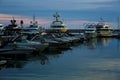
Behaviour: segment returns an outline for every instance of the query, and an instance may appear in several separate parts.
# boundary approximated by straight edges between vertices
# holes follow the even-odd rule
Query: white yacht
[[[56,12],[57,13],[52,16],[55,17],[55,21],[52,22],[50,26],[50,30],[52,30],[54,32],[66,32],[67,31],[66,26],[62,20],[61,22],[58,18],[61,16]]]
[[[21,26],[17,24],[16,25],[16,21],[13,16],[13,19],[10,20],[11,24],[10,24],[4,28],[11,30],[21,29],[23,27]]]
[[[112,36],[112,31],[111,27],[107,24],[102,23],[98,23],[96,26],[97,32],[97,36],[102,37],[108,37]]]
[[[102,18],[100,18],[100,21],[96,24],[97,36],[100,37],[111,37],[112,36],[112,32],[113,32],[110,25],[106,24]]]
[[[5,65],[7,62],[7,60],[0,60],[0,66]]]
[[[8,44],[1,48],[0,49],[0,54],[27,54],[25,53],[29,54],[27,53],[32,53],[37,49],[25,46],[17,45],[13,43],[8,43]]]
[[[45,29],[41,27],[43,26],[39,25],[35,18],[35,16],[33,16],[33,21],[31,21],[29,26],[27,27],[23,27],[22,32],[20,33],[30,35],[34,35],[44,32]]]
[[[86,39],[93,38],[95,38],[97,35],[96,28],[95,24],[87,24],[85,27],[85,35]]]
[[[21,31],[22,28],[23,27],[17,24],[15,18],[14,20],[14,16],[13,19],[10,20],[10,24],[4,27],[5,31],[4,29],[4,35],[9,35],[10,36],[18,34],[19,35]]]
[[[50,34],[37,35],[33,38],[30,40],[40,42],[42,41],[44,43],[49,43],[49,49],[56,49],[54,50],[59,49],[64,49],[62,48],[66,49],[70,47],[68,43],[68,40],[66,39],[59,38],[57,37],[53,34],[52,34],[48,33]]]
[[[33,41],[27,40],[25,36],[22,37],[22,38],[15,40],[15,44],[21,46],[25,46],[35,48],[39,51],[41,51],[41,52],[45,50],[49,45],[48,43],[45,43]]]

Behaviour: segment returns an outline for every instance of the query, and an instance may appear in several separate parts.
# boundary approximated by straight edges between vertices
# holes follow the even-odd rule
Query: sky
[[[41,25],[46,26],[44,27],[49,27],[49,26],[54,19],[52,16],[55,12],[60,12],[58,13],[62,16],[60,18],[67,24],[68,28],[81,28],[81,25],[82,27],[84,23],[95,23],[99,21],[100,17],[102,17],[105,21],[105,22],[110,24],[112,27],[116,27],[117,25],[117,17],[120,16],[120,0],[0,0],[0,23],[4,23],[7,19],[8,20],[12,17],[16,17],[17,20],[24,19],[26,24],[29,24],[29,22],[34,14],[35,16],[36,14],[37,19]],[[8,18],[5,18],[6,17]]]

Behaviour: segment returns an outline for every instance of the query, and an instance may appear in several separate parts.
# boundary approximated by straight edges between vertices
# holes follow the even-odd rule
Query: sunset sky
[[[99,18],[102,17],[106,22],[111,24],[114,28],[116,25],[117,20],[116,22],[118,16],[120,16],[120,0],[0,0],[0,23],[3,23],[3,21],[9,18],[3,18],[6,17],[14,17],[12,16],[22,19],[20,18],[27,19],[31,19],[33,15],[36,15],[42,25],[44,25],[49,26],[51,22],[52,22],[54,18],[52,16],[55,12],[59,12],[60,16],[61,14],[61,19],[65,21],[65,22],[68,26],[70,28],[74,27],[79,28],[83,24],[89,22],[95,22],[99,21]],[[30,21],[28,20],[29,21],[25,23],[27,23]]]

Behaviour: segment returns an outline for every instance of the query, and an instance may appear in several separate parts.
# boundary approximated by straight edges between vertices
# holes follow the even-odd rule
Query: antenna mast
[[[58,17],[60,17],[60,15],[56,12],[57,13],[52,16],[55,17],[55,20],[58,21]]]

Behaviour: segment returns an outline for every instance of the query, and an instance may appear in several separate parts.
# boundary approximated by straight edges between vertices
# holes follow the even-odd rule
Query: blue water
[[[1,67],[0,74],[0,80],[27,80],[25,79],[32,80],[119,80],[120,78],[120,40],[116,39],[104,38],[100,39],[95,39],[82,43],[77,43],[76,45],[72,46],[71,45],[71,49],[65,50],[61,50],[61,53],[55,52],[40,53],[40,55],[30,55],[22,59],[23,60],[14,58],[13,60],[9,61],[9,64],[8,64],[2,68]]]
[[[0,80],[52,80],[120,80],[120,40],[116,39],[103,38],[101,39],[94,39],[88,42],[81,43],[73,46],[72,45],[71,49],[66,50],[62,50],[58,53],[59,52],[48,52],[48,54],[42,53],[39,54],[41,55],[26,55],[21,58],[18,59],[19,56],[15,55],[13,60],[10,60],[7,65],[3,66],[0,66]],[[79,20],[89,22],[91,21],[94,22],[100,21],[99,20],[101,16],[105,21],[113,24],[112,28],[113,27],[117,27],[117,17],[120,16],[120,11],[119,9],[120,5],[120,1],[118,0],[110,0],[110,2],[91,2],[89,5],[89,2],[85,3],[79,3],[79,1],[83,0],[67,1],[69,0],[55,0],[57,1],[49,0],[0,0],[0,14],[11,15],[10,18],[14,16],[16,17],[16,15],[22,17],[30,17],[30,19],[33,15],[37,15],[35,16],[40,19],[44,19],[52,22],[54,18],[52,16],[55,12],[59,12],[60,16],[61,14],[61,19],[65,21],[67,25],[67,28],[81,28],[81,26],[85,23],[83,22],[78,22]],[[96,8],[95,9],[96,6],[95,5],[100,6],[102,7]],[[91,9],[88,8],[92,6],[93,8]],[[83,8],[87,6],[90,6],[87,8]],[[78,3],[74,3],[76,2],[74,1],[78,1]],[[2,20],[0,20],[0,23],[2,23]],[[84,0],[84,1],[88,1],[89,0]],[[3,16],[1,17],[5,17],[7,16]]]

